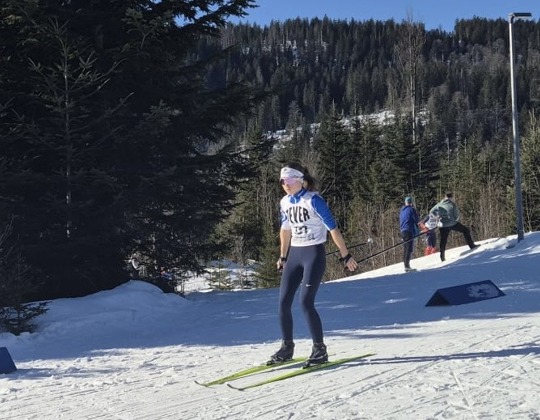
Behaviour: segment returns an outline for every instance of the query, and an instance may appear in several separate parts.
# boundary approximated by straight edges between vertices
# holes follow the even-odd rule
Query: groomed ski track
[[[405,347],[394,329],[377,329],[378,340],[361,335],[356,339],[343,337],[329,340],[329,348],[355,348],[361,341],[381,343],[378,354],[347,368],[324,370],[262,387],[239,392],[222,385],[205,388],[194,383],[193,379],[215,373],[213,367],[198,365],[200,348],[164,347],[158,354],[150,350],[129,351],[70,361],[54,361],[55,370],[63,372],[52,378],[48,375],[45,361],[37,361],[26,368],[35,372],[31,392],[25,390],[22,382],[0,392],[2,419],[7,419],[4,408],[12,395],[17,394],[19,405],[11,407],[12,418],[37,419],[67,418],[74,419],[269,419],[355,419],[458,418],[462,419],[493,418],[536,419],[540,413],[532,409],[538,401],[527,401],[528,388],[533,387],[540,391],[540,361],[537,352],[522,345],[512,346],[508,342],[515,334],[515,319],[510,317],[494,320],[454,321],[444,331],[438,326],[432,335],[424,325],[418,338],[407,338]],[[219,351],[223,360],[256,362],[254,356],[246,353],[261,353],[261,349],[250,346],[239,346],[229,349],[205,349],[209,354]],[[538,320],[521,321],[517,333],[528,343],[540,341]],[[120,372],[114,367],[127,362],[133,367]],[[402,349],[399,353],[383,351],[386,346]],[[401,333],[410,335],[415,326],[408,326]],[[226,373],[226,367],[222,364],[218,373]],[[183,354],[184,363],[179,363],[178,354]],[[46,395],[46,405],[37,395]],[[307,349],[309,342],[301,342]],[[55,386],[59,380],[64,386]]]
[[[325,328],[328,350],[336,359],[370,351],[377,354],[346,368],[338,367],[239,392],[220,384],[207,388],[194,384],[195,380],[204,382],[262,362],[279,346],[279,341],[264,342],[272,331],[278,338],[275,300],[276,290],[232,293],[198,294],[192,296],[183,313],[171,313],[171,319],[156,316],[154,330],[136,329],[143,321],[147,327],[148,314],[122,310],[126,319],[133,319],[133,336],[130,342],[113,342],[109,348],[96,347],[92,337],[52,326],[40,336],[19,338],[7,343],[19,369],[16,373],[0,377],[0,419],[254,419],[522,419],[539,420],[540,414],[537,396],[540,391],[540,281],[524,268],[526,264],[537,264],[539,256],[530,244],[522,243],[507,251],[503,240],[488,244],[469,254],[460,256],[464,248],[453,250],[444,264],[418,259],[419,272],[400,275],[390,273],[358,276],[358,279],[330,282],[320,288],[318,304]],[[436,289],[454,284],[491,278],[507,296],[468,305],[428,308],[423,306]],[[295,303],[296,357],[308,355],[312,346],[302,316]],[[73,330],[82,330],[87,320],[70,319]],[[114,329],[107,328],[98,342],[103,343],[108,336],[114,337]],[[239,385],[250,383],[253,377],[234,381]],[[97,314],[92,323],[108,322]],[[520,263],[509,263],[519,256]],[[58,355],[59,348],[67,349]]]

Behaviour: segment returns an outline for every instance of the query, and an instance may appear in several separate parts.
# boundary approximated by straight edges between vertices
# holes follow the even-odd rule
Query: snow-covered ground
[[[470,253],[463,247],[447,251],[447,261],[441,264],[437,254],[413,260],[417,272],[403,274],[401,264],[322,285],[317,299],[331,359],[366,352],[377,353],[369,359],[240,392],[223,385],[205,388],[193,381],[206,381],[265,361],[280,345],[277,317],[277,289],[191,293],[185,298],[165,293],[146,283],[136,281],[88,297],[53,301],[47,314],[40,319],[38,332],[17,337],[0,333],[0,346],[7,347],[18,369],[15,373],[0,375],[0,419],[420,419],[540,419],[540,232],[527,234],[513,249],[506,246],[516,242],[514,237],[483,241],[483,246]],[[424,306],[437,289],[490,279],[506,296],[457,306]],[[308,330],[296,302],[295,309],[297,356],[308,356],[311,348]],[[236,381],[240,385],[252,382],[254,377]]]

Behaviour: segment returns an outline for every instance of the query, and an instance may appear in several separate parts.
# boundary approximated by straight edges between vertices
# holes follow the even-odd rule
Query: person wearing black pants
[[[281,226],[280,233],[280,257],[277,262],[277,268],[282,271],[278,312],[282,336],[282,347],[269,359],[268,364],[281,363],[292,359],[294,352],[292,305],[296,291],[300,288],[301,305],[310,331],[313,343],[312,352],[306,363],[307,366],[328,362],[327,348],[324,342],[322,322],[315,306],[315,298],[323,277],[326,265],[325,244],[329,232],[341,255],[340,260],[348,270],[353,271],[357,268],[357,263],[348,251],[343,237],[327,204],[315,189],[315,181],[306,168],[295,162],[291,162],[280,170],[280,182],[286,194],[280,201]]]
[[[283,270],[280,289],[279,310],[280,325],[283,333],[283,341],[293,341],[293,330],[292,303],[297,290],[301,285],[300,294],[300,303],[305,317],[314,343],[323,343],[323,336],[322,323],[318,313],[315,307],[315,298],[318,290],[326,267],[325,250],[324,244],[305,247],[291,247],[288,258]]]
[[[406,272],[415,270],[410,265],[410,260],[411,260],[414,248],[414,242],[413,238],[418,234],[418,229],[419,217],[417,212],[413,205],[412,197],[406,197],[404,206],[400,209],[400,228],[403,241],[403,255],[404,267]]]
[[[440,255],[441,261],[445,261],[445,252],[448,238],[450,231],[456,231],[462,233],[466,242],[470,249],[476,249],[479,245],[475,244],[472,238],[469,228],[463,225],[459,222],[460,214],[459,210],[454,200],[452,192],[447,192],[444,199],[431,209],[430,213],[438,212],[439,218],[440,244]]]

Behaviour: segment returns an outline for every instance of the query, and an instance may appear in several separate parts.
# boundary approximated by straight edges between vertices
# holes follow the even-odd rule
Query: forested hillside
[[[279,166],[290,159],[302,161],[320,181],[320,190],[329,203],[350,245],[374,240],[353,250],[358,260],[400,241],[396,217],[404,196],[412,195],[421,214],[425,214],[446,189],[453,189],[464,219],[478,239],[515,233],[513,158],[507,22],[478,19],[457,22],[455,32],[427,31],[417,22],[304,20],[277,21],[267,27],[228,24],[231,17],[244,15],[256,2],[249,0],[186,2],[107,1],[5,0],[0,7],[0,250],[0,309],[24,300],[83,295],[115,286],[133,276],[158,277],[162,267],[175,270],[179,278],[202,270],[210,260],[228,257],[242,263],[251,258],[261,263],[258,286],[277,284],[277,202],[283,194],[277,181]],[[537,118],[540,95],[540,24],[533,22],[515,22],[515,44],[522,145],[522,174],[526,229],[538,230],[540,222],[540,126]],[[399,260],[400,247],[360,264],[363,271]],[[343,272],[331,257],[328,278],[338,278]]]
[[[333,104],[344,115],[366,114],[385,109],[410,108],[413,102],[416,108],[429,111],[432,116],[438,118],[451,138],[469,133],[467,123],[463,128],[459,126],[466,112],[474,110],[476,123],[492,134],[497,132],[498,126],[492,123],[496,112],[510,106],[508,22],[501,20],[477,19],[457,21],[455,32],[425,31],[423,25],[412,22],[372,21],[292,20],[274,23],[268,27],[252,25],[233,25],[223,29],[220,40],[205,40],[201,46],[201,54],[228,47],[234,48],[226,61],[218,63],[211,69],[208,78],[210,85],[219,86],[229,80],[244,80],[257,86],[274,87],[287,86],[261,110],[259,120],[265,130],[280,130],[289,123],[291,103],[297,107],[307,122],[320,121]],[[515,25],[515,46],[518,64],[518,95],[521,105],[530,108],[540,97],[540,80],[535,75],[539,68],[540,36],[538,23],[517,21]],[[446,105],[443,113],[441,103]]]
[[[446,189],[452,189],[462,210],[464,223],[471,226],[476,239],[515,233],[515,209],[508,21],[476,19],[458,21],[454,32],[426,31],[422,24],[413,22],[335,21],[326,19],[276,21],[267,27],[236,25],[223,28],[221,39],[201,42],[200,54],[230,48],[227,60],[214,65],[207,75],[209,84],[217,87],[233,80],[272,90],[278,93],[258,107],[256,116],[249,119],[235,132],[241,146],[267,138],[267,133],[285,129],[288,141],[272,154],[268,165],[256,165],[261,172],[256,184],[270,190],[277,177],[276,165],[294,157],[308,164],[321,181],[321,190],[330,203],[351,243],[362,242],[370,236],[379,250],[399,240],[397,214],[404,196],[412,195],[420,212],[425,215]],[[537,118],[540,95],[540,27],[538,23],[517,21],[515,27],[516,81],[522,145],[522,174],[526,231],[539,229],[539,129]],[[278,188],[275,196],[265,195],[254,204],[241,199],[238,212],[231,224],[247,220],[245,211],[258,216],[269,231],[249,230],[240,235],[238,230],[229,229],[236,246],[234,255],[239,259],[250,257],[259,259],[266,239],[277,231],[274,212],[281,193]],[[399,259],[401,248],[370,263],[368,268]],[[378,118],[352,118],[359,115],[366,116],[383,111],[392,116],[381,124]],[[370,250],[358,249],[359,257]],[[254,238],[259,238],[259,244],[254,246]]]

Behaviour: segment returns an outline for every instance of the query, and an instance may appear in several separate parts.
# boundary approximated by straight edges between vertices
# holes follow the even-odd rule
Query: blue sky
[[[383,20],[393,19],[400,22],[410,16],[416,21],[422,21],[428,30],[440,28],[447,31],[453,31],[455,20],[472,18],[476,16],[491,19],[502,18],[506,20],[510,12],[531,12],[535,21],[540,20],[540,0],[449,0],[445,1],[433,0],[257,0],[259,7],[255,9],[249,9],[249,15],[241,21],[263,25],[267,25],[273,20],[283,21],[288,18],[310,18],[327,16],[332,19],[354,19],[360,21],[372,19],[377,20]]]

